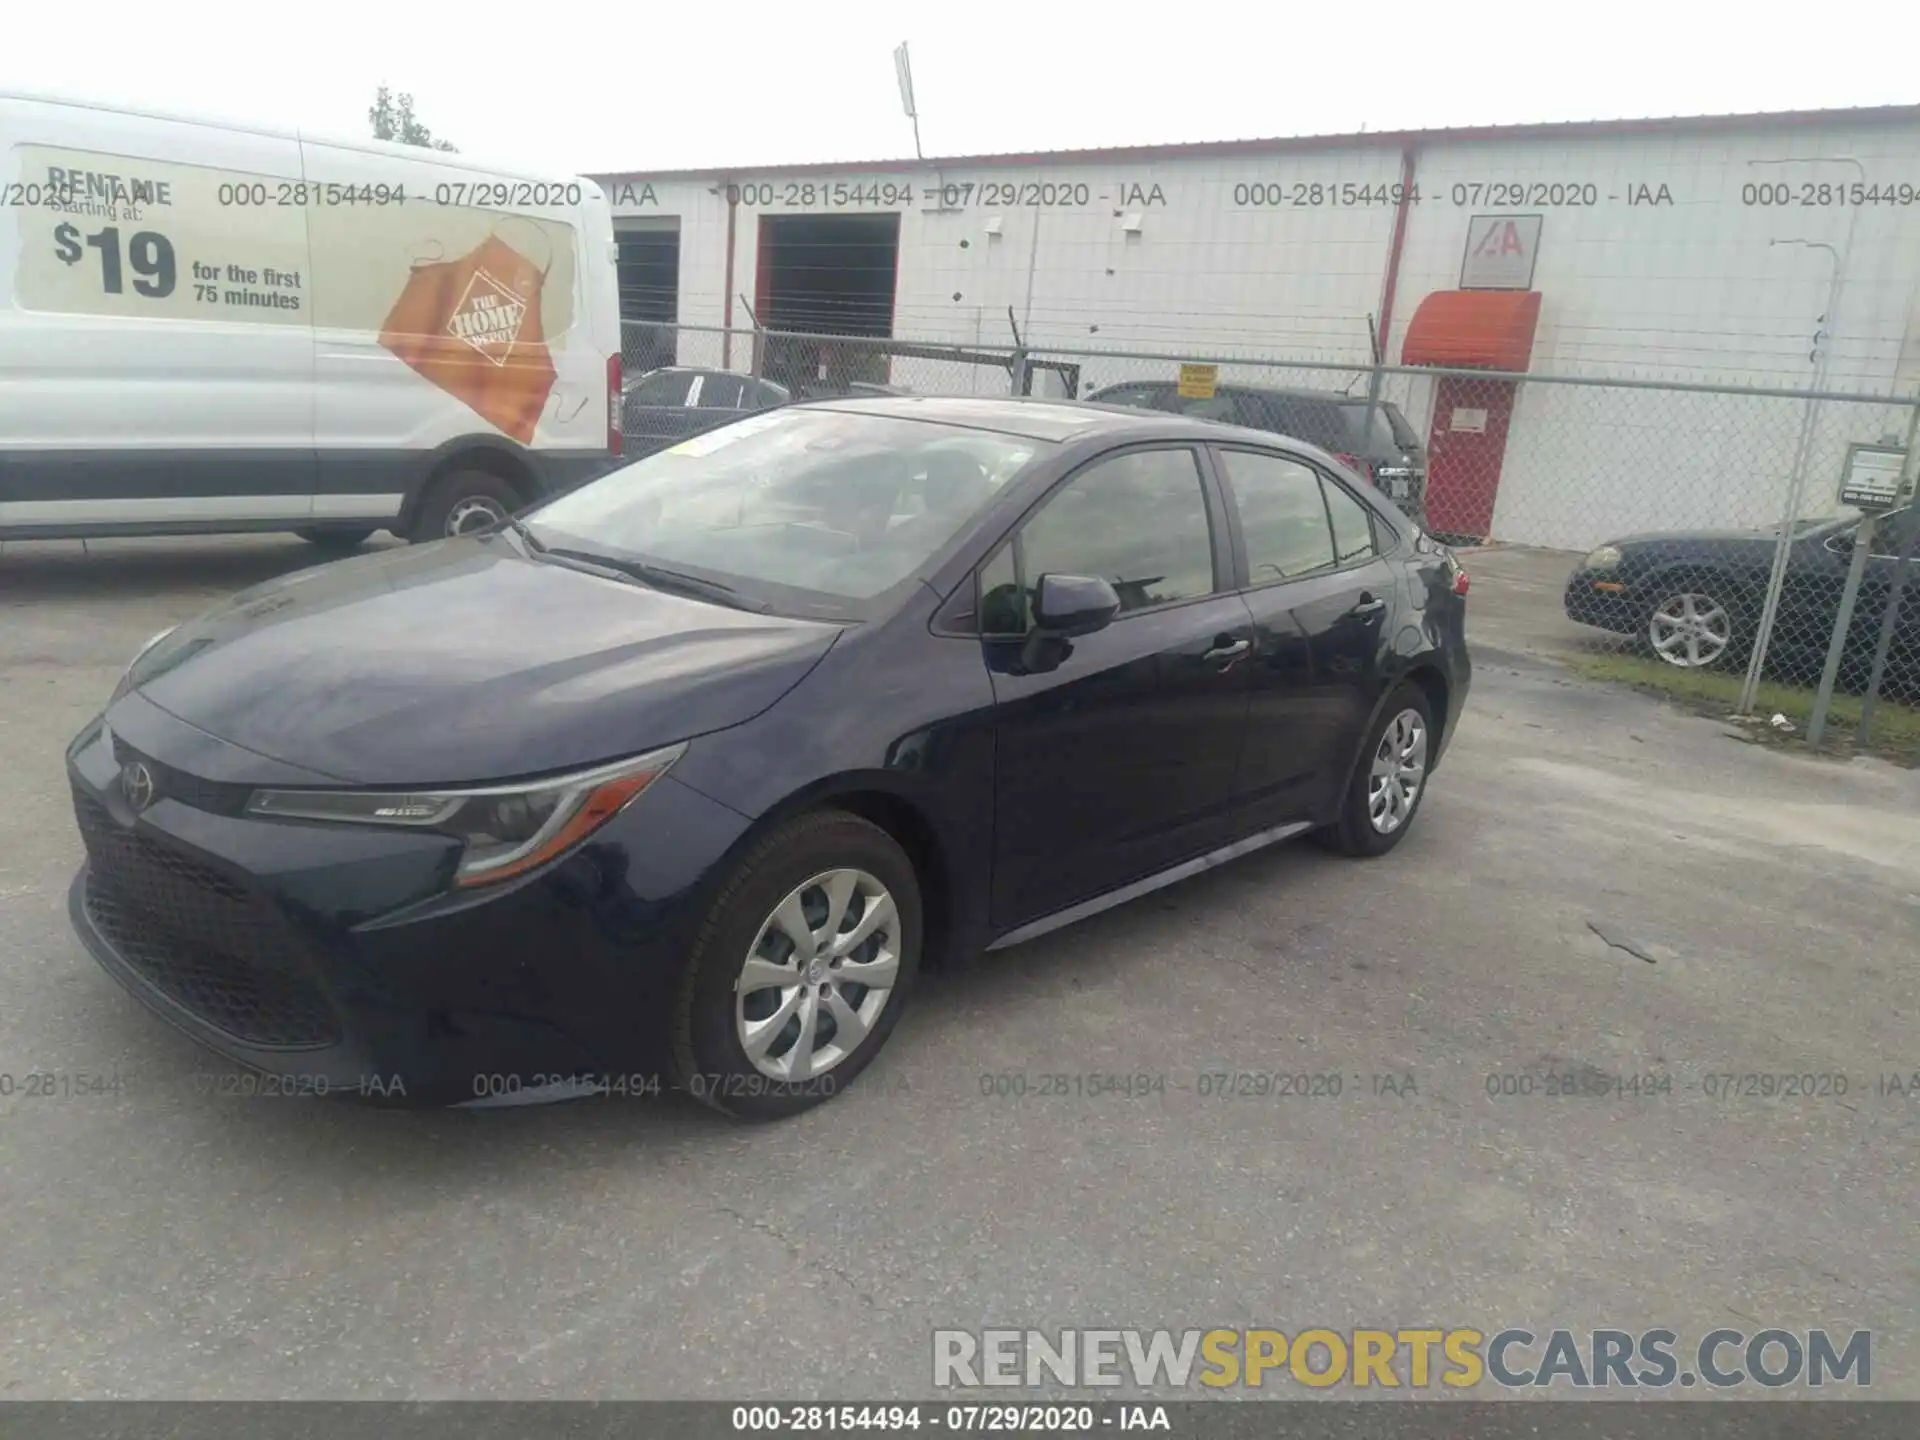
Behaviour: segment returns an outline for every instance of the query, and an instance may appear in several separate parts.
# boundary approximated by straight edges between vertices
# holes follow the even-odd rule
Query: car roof
[[[1366,397],[1336,391],[1260,385],[1237,382],[1227,382],[1216,385],[1216,393],[1232,393],[1328,401],[1341,404],[1363,405],[1367,403]],[[1104,387],[1093,396],[1149,385],[1171,388],[1178,383],[1171,379],[1153,379],[1142,381],[1125,381]],[[1382,397],[1373,403],[1383,407],[1391,402]]]
[[[1196,443],[1236,443],[1268,449],[1284,449],[1324,459],[1325,452],[1308,442],[1269,431],[1159,411],[1087,401],[981,397],[888,396],[871,398],[847,397],[799,402],[795,408],[829,409],[851,413],[892,416],[1053,442],[1085,441],[1101,437],[1148,441],[1169,440]]]
[[[1013,398],[890,395],[836,397],[800,402],[807,407],[916,420],[991,431],[1033,439],[1060,442],[1113,430],[1163,428],[1155,423],[1168,418],[1149,411],[1057,401]]]

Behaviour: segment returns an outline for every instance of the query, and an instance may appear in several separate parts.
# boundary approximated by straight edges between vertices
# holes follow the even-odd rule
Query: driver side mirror
[[[1035,629],[1051,637],[1070,638],[1094,633],[1107,627],[1119,612],[1121,605],[1120,597],[1112,585],[1103,578],[1074,575],[1042,574],[1035,587],[1032,610]]]

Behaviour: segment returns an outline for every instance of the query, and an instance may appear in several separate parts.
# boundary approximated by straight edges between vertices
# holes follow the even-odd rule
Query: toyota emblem
[[[128,803],[135,812],[142,812],[154,801],[156,788],[154,778],[144,763],[134,761],[129,763],[122,769],[121,780],[123,792]]]

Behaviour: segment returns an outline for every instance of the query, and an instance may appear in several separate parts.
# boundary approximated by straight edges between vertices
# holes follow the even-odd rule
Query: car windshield
[[[957,533],[1048,442],[936,423],[823,408],[797,408],[763,413],[691,438],[562,496],[527,518],[541,545],[702,573],[779,605],[779,591],[796,591],[846,602],[871,599],[904,580]]]

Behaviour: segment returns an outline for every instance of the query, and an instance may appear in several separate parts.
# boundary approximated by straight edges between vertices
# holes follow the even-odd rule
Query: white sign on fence
[[[1840,496],[1841,503],[1865,510],[1889,509],[1898,498],[1905,461],[1905,450],[1856,444],[1850,446]]]

